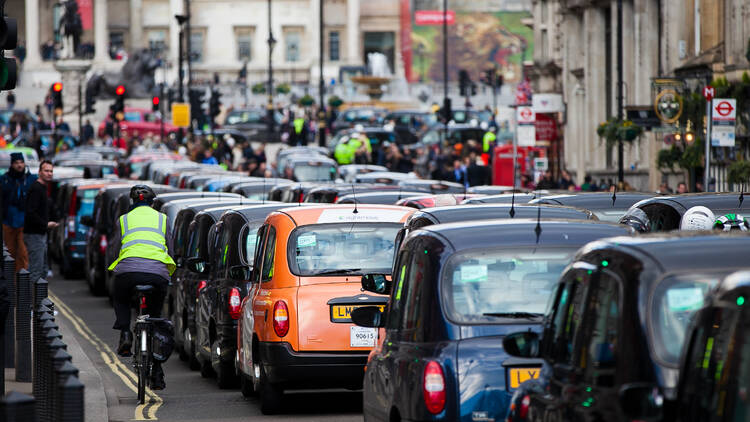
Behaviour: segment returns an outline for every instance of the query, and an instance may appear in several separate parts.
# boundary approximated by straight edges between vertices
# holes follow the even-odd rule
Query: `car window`
[[[268,230],[266,237],[267,239],[264,250],[263,257],[263,261],[261,273],[261,281],[266,282],[271,281],[273,277],[273,267],[275,254],[276,238],[276,232],[275,227],[269,225],[267,230]]]
[[[432,130],[428,132],[422,137],[422,143],[429,145],[433,145],[436,144],[440,141],[439,132],[436,130]]]
[[[336,167],[331,165],[327,165],[323,163],[311,162],[310,165],[299,164],[294,166],[293,172],[295,180],[300,182],[313,181],[324,181],[335,180],[336,176]]]
[[[663,362],[675,367],[677,366],[689,323],[695,312],[705,304],[705,296],[709,289],[717,284],[724,273],[712,273],[710,274],[687,274],[667,276],[657,284],[652,294],[649,321],[651,325],[652,341],[656,357]]]
[[[259,225],[257,224],[248,223],[243,229],[239,240],[240,252],[241,250],[240,257],[243,265],[254,266],[255,251],[259,238]]]
[[[459,253],[450,258],[443,274],[443,292],[441,296],[449,318],[457,323],[498,322],[503,318],[502,313],[527,312],[543,315],[549,297],[552,293],[564,268],[575,251],[574,248],[522,248],[512,249],[507,248],[481,249]]]
[[[564,287],[560,291],[552,312],[551,324],[546,331],[550,332],[550,347],[548,356],[552,361],[562,363],[570,363],[574,345],[575,338],[579,330],[582,319],[584,294],[590,277],[576,271],[566,275]]]
[[[231,233],[230,226],[225,223],[218,227],[217,228],[217,248],[216,271],[217,277],[223,278],[226,276],[227,268],[232,265],[230,258],[231,253],[230,246],[230,237]]]
[[[124,112],[124,120],[128,122],[141,122],[142,120],[142,116],[140,112],[134,111]]]
[[[404,303],[402,330],[401,339],[408,341],[420,342],[424,340],[424,331],[425,325],[423,320],[426,314],[424,309],[423,296],[425,278],[430,277],[431,273],[430,268],[430,263],[428,255],[421,253],[414,253],[407,274]]]
[[[393,284],[389,306],[388,314],[386,324],[387,330],[398,330],[401,326],[402,314],[404,307],[403,296],[405,281],[407,273],[409,256],[409,251],[404,250],[399,253],[395,268],[397,269],[393,276]]]
[[[585,362],[583,378],[587,384],[610,387],[615,384],[615,373],[618,339],[618,324],[621,311],[619,283],[613,275],[604,270],[592,287],[586,313],[588,327],[582,331],[585,337],[583,339],[585,346],[582,350],[583,355],[578,362]]]

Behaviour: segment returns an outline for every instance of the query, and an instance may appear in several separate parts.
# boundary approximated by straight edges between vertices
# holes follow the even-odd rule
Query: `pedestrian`
[[[677,193],[680,194],[688,193],[688,191],[687,186],[685,182],[679,182],[677,186]]]
[[[11,155],[11,164],[9,170],[0,180],[0,185],[2,189],[3,231],[4,242],[15,261],[16,271],[28,268],[28,254],[23,239],[23,232],[27,198],[28,192],[36,178],[27,171],[23,154],[15,151]]]
[[[84,144],[87,144],[94,139],[94,129],[89,119],[87,119],[82,129],[83,133],[82,134],[82,139]]]
[[[47,272],[45,260],[47,252],[47,231],[60,225],[55,221],[48,193],[48,186],[52,180],[53,174],[53,165],[51,161],[45,159],[40,164],[38,177],[29,190],[26,205],[26,210],[23,232],[23,240],[29,256],[29,267],[30,279],[32,283],[43,277]]]
[[[6,98],[7,104],[7,108],[11,110],[13,109],[16,103],[16,98],[13,92],[14,91],[9,91]]]
[[[542,190],[559,189],[558,183],[553,180],[552,173],[550,170],[546,170],[543,177],[539,182],[536,187],[537,189]]]
[[[673,192],[672,188],[670,187],[666,181],[664,181],[660,186],[658,190],[658,193],[663,194],[672,194]]]
[[[482,160],[485,166],[490,164],[492,152],[496,143],[497,138],[495,133],[496,131],[496,126],[491,126],[488,131],[484,134],[483,138],[482,151]]]
[[[592,182],[592,178],[589,174],[584,177],[584,182],[581,186],[581,190],[584,191],[596,191],[598,190],[598,186],[594,183]]]

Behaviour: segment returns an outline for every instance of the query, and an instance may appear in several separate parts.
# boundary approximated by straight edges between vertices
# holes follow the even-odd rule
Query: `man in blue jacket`
[[[28,255],[23,238],[23,234],[27,196],[29,190],[37,177],[30,174],[26,167],[23,154],[19,152],[15,152],[10,155],[11,159],[11,164],[7,173],[0,178],[0,185],[2,193],[3,233],[3,239],[11,255],[15,260],[16,271],[28,268]]]

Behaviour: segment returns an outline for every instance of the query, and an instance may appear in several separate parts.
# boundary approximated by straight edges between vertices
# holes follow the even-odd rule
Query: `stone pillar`
[[[107,0],[95,0],[94,9],[94,27],[95,49],[95,55],[94,60],[97,62],[110,62],[109,49],[108,19],[107,10]]]
[[[139,50],[145,47],[142,40],[143,31],[142,20],[142,0],[130,0],[130,30],[129,28],[131,43],[131,51],[134,52]]]
[[[347,40],[347,62],[354,65],[359,64],[363,62],[360,52],[360,32],[359,28],[360,18],[360,0],[347,0],[347,32],[346,36]]]
[[[311,65],[310,74],[312,84],[317,86],[317,82],[319,77],[319,61],[320,59],[319,48],[320,20],[319,15],[319,8],[322,0],[311,0],[310,5],[310,30],[309,51],[311,52],[310,57],[310,67]]]
[[[605,21],[608,17],[601,8],[589,7],[584,12],[583,26],[585,31],[584,45],[586,49],[585,64],[585,93],[586,111],[581,130],[585,142],[581,152],[584,157],[584,165],[589,169],[603,169],[606,163],[606,145],[599,141],[596,131],[596,126],[607,118],[605,94],[606,90],[605,77],[606,68],[605,39]]]
[[[170,78],[176,81],[179,79],[179,71],[178,67],[179,61],[179,48],[180,26],[174,16],[183,14],[183,4],[182,0],[169,0],[169,55],[168,55],[171,65],[172,72]]]
[[[26,49],[27,51],[24,66],[30,69],[29,65],[33,66],[37,65],[41,62],[39,30],[40,25],[39,20],[39,0],[25,0],[25,27]]]

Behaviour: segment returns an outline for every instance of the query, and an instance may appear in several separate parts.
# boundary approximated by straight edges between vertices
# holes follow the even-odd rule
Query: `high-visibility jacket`
[[[484,154],[489,152],[491,143],[496,141],[497,137],[496,136],[492,131],[489,131],[484,134],[483,139],[483,150]]]
[[[294,130],[297,135],[301,134],[304,127],[305,121],[303,118],[295,118],[293,121]]]
[[[338,163],[338,164],[342,165],[351,164],[354,159],[354,155],[350,149],[349,145],[345,143],[339,143],[335,148],[334,153],[334,157]]]
[[[147,206],[139,206],[128,213],[120,217],[121,239],[121,245],[118,258],[107,268],[112,271],[123,259],[134,257],[156,260],[164,263],[167,267],[170,275],[175,271],[176,267],[175,263],[168,253],[166,242],[167,216]]]

